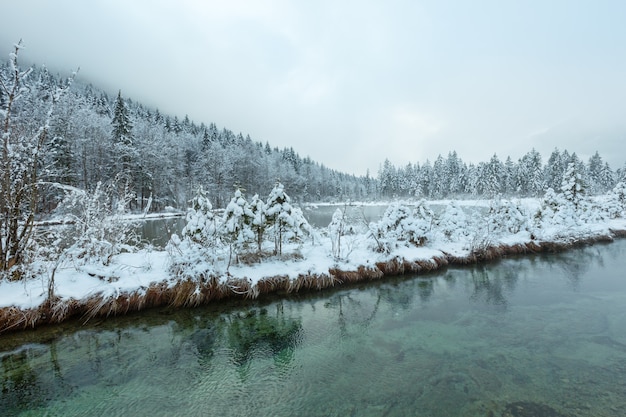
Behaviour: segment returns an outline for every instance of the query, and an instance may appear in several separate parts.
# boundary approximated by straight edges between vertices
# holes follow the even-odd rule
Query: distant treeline
[[[559,192],[572,174],[578,177],[584,192],[591,195],[604,193],[613,188],[626,174],[623,168],[613,171],[597,152],[585,162],[579,159],[576,153],[555,149],[544,165],[541,154],[533,149],[515,162],[509,157],[503,162],[494,154],[489,161],[476,164],[467,164],[460,159],[455,151],[450,152],[446,158],[440,155],[433,163],[410,163],[403,167],[396,167],[386,159],[379,172],[377,184],[379,193],[382,198],[405,197],[423,197],[429,199],[437,199],[455,197],[476,197],[489,198],[499,195],[507,196],[530,197],[542,196],[548,188]],[[569,167],[571,171],[566,176]]]
[[[214,207],[225,207],[237,186],[247,194],[266,196],[278,179],[283,184],[294,200],[299,202],[361,200],[401,197],[443,198],[448,197],[506,195],[539,196],[549,187],[558,189],[568,163],[573,161],[579,170],[589,193],[603,192],[611,188],[622,173],[612,171],[597,153],[587,162],[580,161],[575,154],[555,150],[544,165],[538,152],[533,150],[516,162],[508,158],[503,163],[494,155],[488,163],[466,164],[452,151],[446,158],[439,156],[432,164],[428,161],[395,168],[387,159],[381,166],[376,177],[351,175],[334,170],[299,154],[292,147],[281,149],[224,128],[220,129],[213,123],[206,124],[167,115],[124,97],[120,92],[115,98],[92,86],[74,82],[71,89],[56,105],[51,119],[47,114],[53,91],[69,81],[49,73],[45,68],[33,68],[21,97],[10,109],[12,128],[35,134],[48,119],[49,127],[39,175],[41,182],[67,185],[91,191],[101,183],[120,183],[135,196],[130,209],[141,210],[151,201],[153,211],[168,207],[185,208],[200,186],[205,188]],[[39,212],[51,212],[64,194],[54,187],[40,193]],[[14,70],[9,63],[0,64],[0,77],[8,85]],[[8,102],[7,93],[0,89],[0,109]]]

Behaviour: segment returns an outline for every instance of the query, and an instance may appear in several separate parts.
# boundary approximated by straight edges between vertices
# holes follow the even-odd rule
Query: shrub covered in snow
[[[522,210],[519,205],[509,200],[503,200],[498,198],[491,201],[490,207],[487,216],[487,221],[488,233],[494,233],[498,235],[509,234],[515,234],[527,228],[528,222],[528,217]]]
[[[435,221],[437,228],[437,232],[444,237],[444,239],[454,242],[465,238],[470,235],[471,231],[469,229],[470,222],[468,221],[468,217],[461,207],[455,202],[455,201],[451,201],[437,217]]]
[[[115,202],[112,201],[112,190],[104,188],[99,182],[94,191],[90,193],[83,190],[71,187],[64,187],[67,195],[57,208],[57,213],[63,216],[66,224],[60,231],[59,248],[63,250],[63,257],[75,264],[81,265],[98,263],[104,265],[108,265],[113,257],[122,252],[134,252],[139,241],[135,231],[135,224],[126,218],[128,206],[134,195],[127,191],[123,194],[123,198]]]
[[[368,236],[374,244],[374,249],[380,252],[389,252],[399,245],[421,246],[425,243],[430,232],[433,220],[433,214],[422,199],[415,209],[399,203],[392,204],[387,208],[380,221],[370,224]]]

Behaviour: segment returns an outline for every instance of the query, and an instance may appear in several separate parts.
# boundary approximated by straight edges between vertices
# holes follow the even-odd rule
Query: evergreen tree
[[[284,240],[299,240],[304,234],[311,233],[311,229],[304,217],[301,210],[291,205],[291,198],[285,193],[283,184],[277,181],[268,198],[265,208],[265,214],[269,225],[273,232],[275,245],[274,254],[282,255],[282,246]]]
[[[255,235],[252,226],[255,217],[250,205],[243,196],[241,189],[237,187],[233,197],[230,202],[226,207],[224,211],[220,233],[222,240],[229,245],[229,260],[228,265],[230,266],[234,254],[236,262],[240,253],[247,248],[249,244],[255,240]]]
[[[451,151],[448,155],[445,166],[445,176],[444,178],[445,184],[441,187],[445,190],[447,190],[446,194],[454,195],[458,195],[464,192],[465,184],[465,170],[462,162],[455,151]]]
[[[111,123],[113,127],[112,135],[113,141],[113,147],[116,169],[116,174],[121,176],[129,185],[132,181],[133,163],[136,162],[135,158],[136,153],[134,147],[132,130],[133,126],[130,118],[129,111],[121,95],[119,90],[113,113],[113,118]]]
[[[599,181],[600,191],[605,192],[611,189],[615,186],[615,175],[609,165],[609,164],[605,162],[602,168],[600,175]]]
[[[255,236],[257,247],[258,252],[261,253],[264,236],[265,231],[268,226],[268,224],[265,207],[265,203],[259,198],[258,194],[255,194],[252,199],[250,203],[250,209],[252,213],[253,219],[252,217],[251,228]]]
[[[521,158],[518,164],[516,183],[517,187],[517,192],[524,196],[536,196],[542,193],[545,185],[544,180],[545,177],[541,160],[541,155],[534,149],[533,149]]]
[[[133,126],[130,118],[129,111],[121,95],[121,90],[119,90],[114,109],[112,122],[113,130],[112,134],[114,143],[120,143],[127,146],[132,146],[133,144],[132,130]]]
[[[584,181],[583,183],[582,175],[579,170],[579,165],[574,161],[568,163],[566,171],[565,171],[561,185],[561,190],[566,201],[570,202],[576,208],[578,208],[583,197],[585,190]]]
[[[378,176],[380,184],[382,196],[385,197],[392,197],[396,194],[397,190],[396,186],[397,182],[397,170],[391,163],[388,159],[385,159],[383,165],[379,171],[379,175]]]
[[[499,159],[496,154],[494,154],[488,164],[485,164],[480,176],[480,182],[479,186],[481,187],[485,195],[493,198],[502,192],[502,183],[501,181],[504,176],[504,167],[502,163]]]
[[[565,168],[560,151],[556,147],[551,154],[544,169],[544,180],[547,188],[551,188],[554,190],[558,190],[560,187],[564,172]]]
[[[509,155],[505,161],[504,168],[504,175],[502,183],[503,187],[502,192],[507,195],[511,195],[515,194],[516,190],[516,173],[517,167]]]

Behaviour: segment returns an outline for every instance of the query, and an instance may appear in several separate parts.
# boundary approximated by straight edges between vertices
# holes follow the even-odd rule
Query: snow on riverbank
[[[444,207],[440,214],[434,215],[425,202],[406,204],[392,203],[381,220],[368,226],[353,227],[342,223],[340,205],[328,229],[311,231],[308,237],[298,237],[297,242],[284,242],[281,255],[270,256],[273,242],[263,242],[262,252],[266,255],[249,263],[232,261],[233,244],[213,250],[211,258],[171,256],[182,246],[169,247],[169,251],[143,250],[115,255],[108,264],[62,264],[56,271],[54,278],[54,300],[47,300],[51,273],[46,271],[37,278],[19,281],[0,281],[0,332],[8,329],[29,327],[44,323],[61,321],[74,315],[90,316],[116,314],[162,305],[196,305],[216,299],[232,296],[254,297],[267,292],[288,292],[303,289],[319,289],[344,283],[402,273],[428,271],[450,263],[467,263],[496,258],[511,253],[522,253],[563,248],[582,242],[606,241],[626,233],[626,219],[619,217],[611,219],[602,213],[607,212],[608,199],[599,199],[582,211],[566,205],[553,206],[549,199],[530,199],[510,201],[432,202]]]

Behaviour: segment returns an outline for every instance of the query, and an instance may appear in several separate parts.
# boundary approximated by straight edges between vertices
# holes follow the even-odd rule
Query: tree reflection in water
[[[266,308],[253,309],[243,312],[238,312],[230,316],[227,331],[228,346],[233,350],[233,362],[241,367],[247,366],[254,356],[272,356],[278,365],[287,364],[293,359],[293,353],[299,342],[299,334],[301,330],[301,321],[286,317],[281,307],[277,307],[275,315],[270,314]]]

